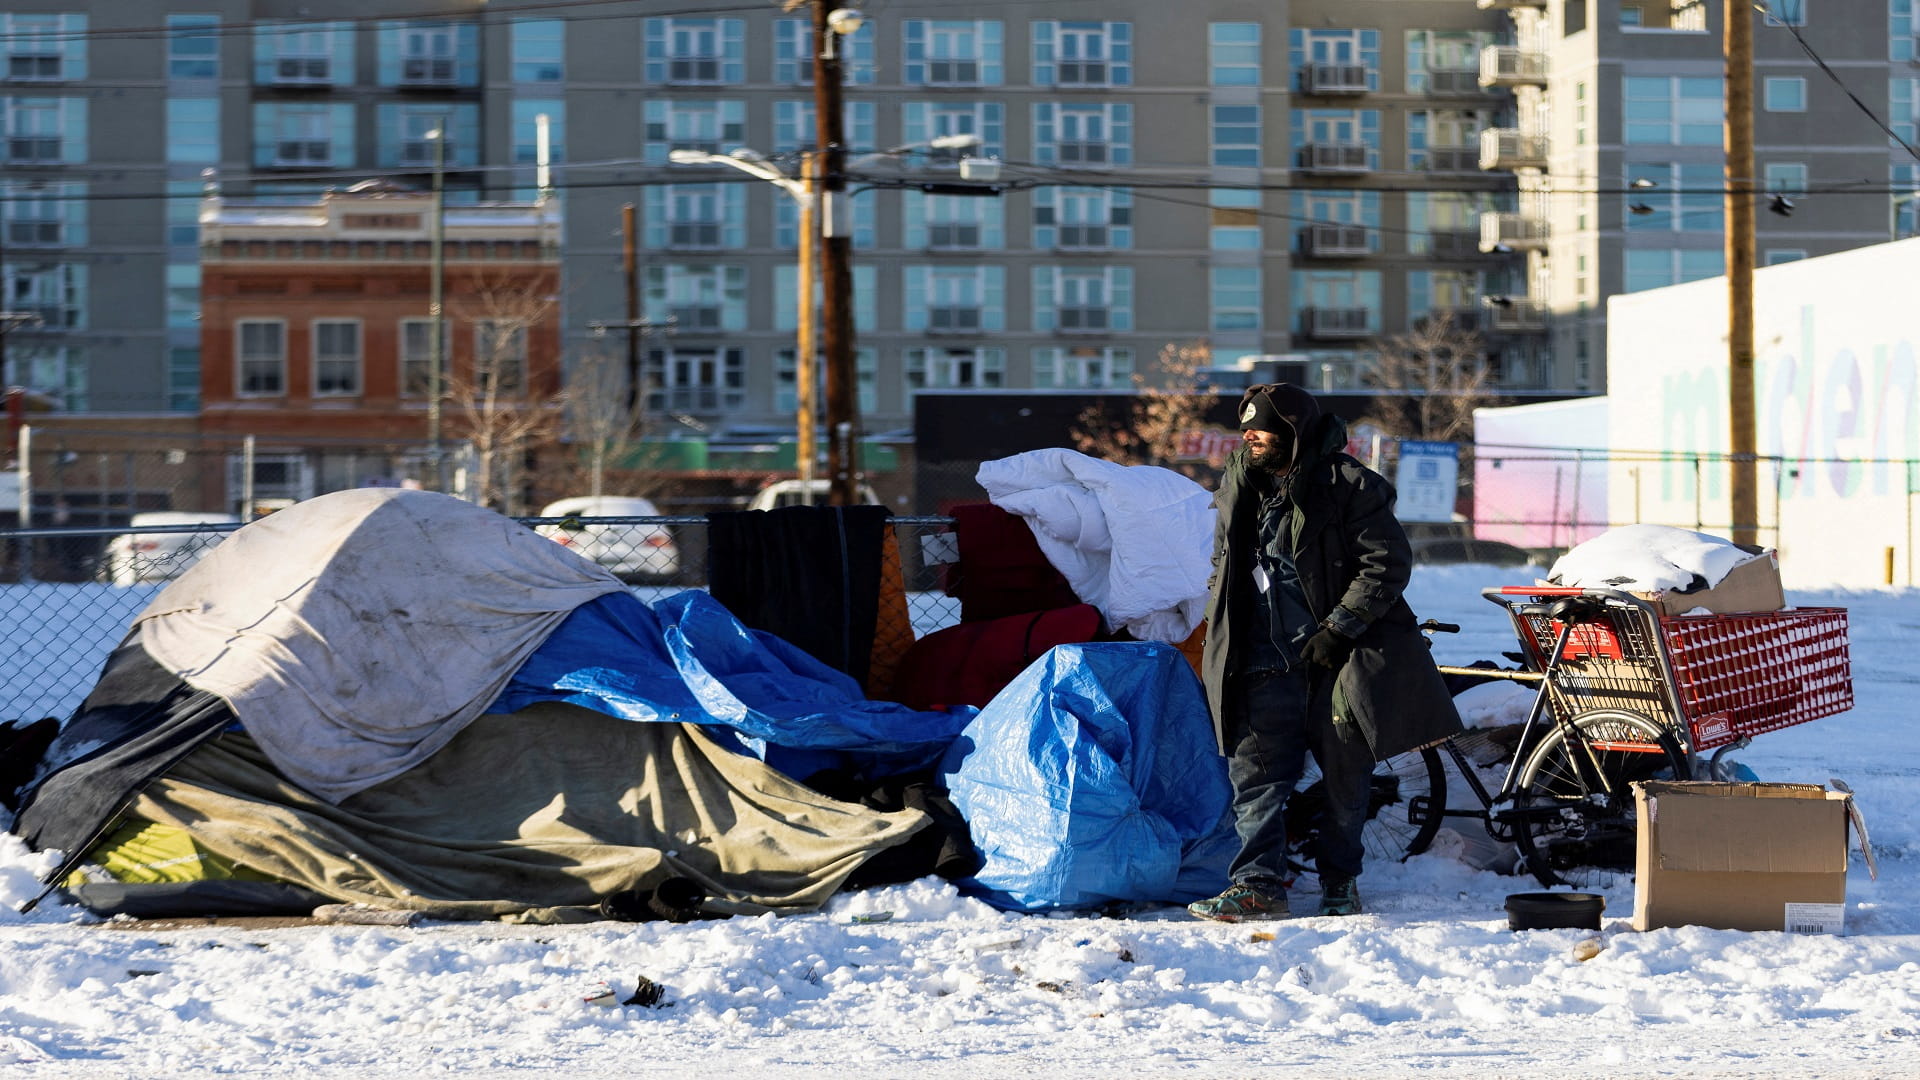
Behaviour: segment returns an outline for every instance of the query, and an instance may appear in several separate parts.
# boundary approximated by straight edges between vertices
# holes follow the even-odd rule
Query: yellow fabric
[[[252,870],[201,846],[186,828],[130,817],[88,851],[87,860],[62,883],[67,887],[109,880],[132,884],[174,883],[207,880],[277,880],[274,876]]]

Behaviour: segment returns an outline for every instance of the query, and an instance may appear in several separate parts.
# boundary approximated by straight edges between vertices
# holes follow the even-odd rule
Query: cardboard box
[[[1851,795],[1812,784],[1649,781],[1634,784],[1638,817],[1634,929],[1684,925],[1725,929],[1843,933]]]
[[[1656,604],[1663,615],[1677,615],[1700,609],[1715,613],[1730,613],[1780,610],[1785,607],[1776,551],[1762,549],[1745,561],[1735,565],[1716,586],[1692,592],[1661,590],[1633,594]]]

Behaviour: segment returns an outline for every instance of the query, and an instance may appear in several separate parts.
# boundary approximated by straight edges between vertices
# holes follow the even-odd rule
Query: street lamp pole
[[[816,160],[823,176],[818,184],[820,207],[820,278],[822,302],[822,340],[825,363],[827,458],[830,505],[855,505],[860,477],[858,446],[857,368],[855,364],[850,261],[852,237],[851,207],[846,191],[846,148],[843,127],[841,56],[836,46],[837,38],[857,31],[865,20],[852,8],[830,8],[827,0],[811,0],[813,19],[813,71],[816,129]]]
[[[444,296],[444,229],[443,186],[445,129],[443,125],[426,134],[433,144],[432,191],[429,228],[430,253],[429,316],[428,437],[434,477],[434,491],[445,492],[447,485],[442,443],[443,354],[444,350],[443,308]]]

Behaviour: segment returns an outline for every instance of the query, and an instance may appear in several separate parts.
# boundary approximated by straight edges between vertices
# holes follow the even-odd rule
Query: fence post
[[[17,442],[19,495],[18,524],[23,532],[32,528],[32,503],[33,491],[31,462],[32,426],[23,424],[19,429]],[[36,580],[33,567],[34,543],[30,537],[23,535],[18,540],[18,554],[20,570],[19,579],[20,583],[30,583]]]

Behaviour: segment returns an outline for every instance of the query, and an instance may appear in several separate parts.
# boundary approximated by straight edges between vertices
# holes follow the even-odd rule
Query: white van
[[[810,480],[781,480],[758,491],[748,505],[749,510],[769,510],[781,507],[800,505],[828,505],[831,481],[819,478]],[[863,504],[880,504],[881,500],[870,486],[864,483],[857,486],[858,501]]]
[[[158,533],[132,532],[115,536],[107,543],[98,578],[117,586],[128,586],[171,581],[197,562],[204,553],[223,540],[232,530],[209,529]],[[243,519],[234,513],[163,511],[135,513],[128,524],[135,528],[144,526],[239,525]]]

